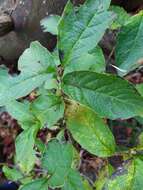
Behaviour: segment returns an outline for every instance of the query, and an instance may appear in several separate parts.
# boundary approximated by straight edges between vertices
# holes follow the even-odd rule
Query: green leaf
[[[128,189],[133,190],[137,190],[142,189],[143,185],[143,171],[142,169],[143,165],[143,161],[141,159],[137,158],[133,159],[135,160],[128,161],[126,165],[121,169],[116,172],[107,182],[105,185],[104,189],[107,190],[126,190]]]
[[[62,190],[86,190],[83,184],[82,178],[81,178],[80,174],[76,171],[72,169],[71,169],[68,174],[63,187],[62,186]]]
[[[136,88],[140,95],[143,97],[143,84],[140,84],[136,85]],[[134,118],[141,124],[143,124],[143,117],[138,117],[140,116]]]
[[[21,172],[14,168],[13,169],[6,166],[4,166],[3,169],[2,169],[5,176],[8,180],[15,181],[15,182],[22,179],[24,177],[21,173]]]
[[[143,84],[139,84],[135,86],[137,87],[136,88],[138,92],[139,92],[142,97],[143,95]]]
[[[34,148],[35,140],[38,129],[38,127],[36,126],[32,126],[32,127],[22,132],[16,139],[16,162],[19,166],[23,173],[28,173],[32,170],[35,163],[36,155],[35,157],[35,152],[33,148]]]
[[[143,149],[143,133],[142,131],[138,137],[137,150],[139,149]]]
[[[18,64],[18,68],[22,73],[23,74],[28,75],[28,72],[31,75],[35,75],[45,73],[49,73],[53,72],[55,68],[54,69],[55,65],[54,60],[52,55],[46,48],[42,46],[39,42],[35,41],[30,44],[30,48],[26,49],[19,59]]]
[[[27,177],[26,176],[20,180],[20,182],[23,186],[24,185],[31,182],[33,179],[32,175]]]
[[[46,149],[42,159],[42,167],[47,170],[50,175],[51,175],[49,179],[49,186],[53,188],[59,187],[64,185],[65,180],[68,174],[72,164],[73,158],[73,150],[72,145],[68,144],[61,143],[58,141],[54,139],[48,143],[47,149]]]
[[[74,102],[72,102],[72,103],[68,105],[66,112],[66,119],[67,127],[70,131],[74,139],[85,149],[89,152],[100,157],[105,157],[113,155],[115,152],[115,143],[114,138],[111,132],[108,127],[101,118],[99,118],[95,112],[88,108],[84,106],[78,104]]]
[[[58,88],[58,85],[57,80],[52,77],[52,78],[47,79],[45,82],[44,88],[47,90],[56,89]]]
[[[56,66],[62,65],[61,64],[59,54],[58,47],[56,45],[56,47],[52,53]]]
[[[40,96],[31,103],[25,102],[27,103],[22,103],[17,101],[13,101],[6,105],[6,109],[12,116],[14,118],[18,120],[18,122],[24,130],[25,130],[32,126],[33,125],[39,124],[42,126],[40,127],[45,127],[45,125],[49,128],[53,127],[63,116],[64,114],[64,104],[63,100],[59,97],[53,94],[47,94],[46,92],[46,95],[42,95]]]
[[[59,97],[53,94],[49,94],[45,95],[42,95],[40,96],[32,103],[31,108],[32,113],[34,114],[36,118],[40,121],[42,126],[46,125],[49,129],[50,128],[55,124],[59,121],[58,120],[62,118],[64,114],[64,105],[63,100]]]
[[[88,181],[87,180],[83,180],[85,181],[83,182],[85,190],[92,190],[94,189],[90,186]]]
[[[33,115],[30,111],[30,104],[28,102],[24,103],[16,101],[13,101],[11,102],[6,105],[6,109],[11,116],[16,119],[23,129],[27,129],[32,126],[35,122],[35,119]]]
[[[74,151],[73,156],[73,160],[71,168],[77,170],[77,167],[80,165],[81,159],[80,155],[78,151],[74,146],[73,149],[73,153]]]
[[[61,142],[66,142],[65,135],[65,129],[61,129],[59,133],[57,134],[56,139]]]
[[[74,64],[68,64],[65,69],[64,74],[65,74],[75,71],[91,71],[100,72],[98,73],[104,72],[106,67],[105,62],[105,60],[102,49],[98,46],[90,52],[80,56],[77,60],[75,60]]]
[[[98,1],[92,0],[87,0],[84,5],[80,6],[79,8],[75,7],[74,9],[74,7],[70,0],[69,0],[64,11],[62,18],[60,21],[58,29],[59,33],[58,46],[61,59],[63,65],[66,65],[74,62],[83,54],[87,53],[97,46],[98,42],[100,41],[104,34],[106,30],[110,25],[113,19],[112,13],[108,11],[107,10],[110,4],[110,0],[96,0]]]
[[[98,175],[94,185],[97,190],[103,190],[104,185],[105,183],[108,179],[113,173],[114,170],[110,164],[106,164],[99,172],[99,175]]]
[[[32,182],[25,185],[20,188],[20,190],[48,190],[48,180],[45,178],[41,178],[37,179],[33,181]]]
[[[35,144],[40,152],[43,153],[44,153],[45,149],[46,149],[46,145],[45,145],[43,141],[42,143],[42,140],[38,138],[37,138],[35,142]]]
[[[14,77],[9,76],[7,72],[2,69],[0,72],[2,75],[0,78],[0,106],[3,106],[7,104],[7,103],[16,99],[18,99],[27,95],[32,91],[37,88],[44,84],[44,83],[49,77],[49,73],[51,76],[54,71],[54,63],[53,58],[48,50],[42,46],[38,42],[34,42],[30,44],[30,48],[26,49],[22,56],[20,58],[18,62],[18,67],[21,72],[22,73],[18,76]]]
[[[9,85],[10,82],[12,85],[11,80],[12,78],[9,76],[8,71],[5,67],[0,67],[0,99],[1,97],[1,90],[2,92],[5,88],[5,86]]]
[[[101,74],[93,72],[83,71],[77,71],[79,72],[75,72],[67,74],[63,79],[63,89],[65,93],[75,100],[90,107],[101,116],[110,118],[111,119],[115,119],[120,118],[125,119],[130,118],[136,116],[142,116],[143,114],[143,98],[140,96],[132,85],[126,81],[120,78],[113,75],[105,74]]]
[[[118,69],[125,71],[123,72],[118,71],[119,75],[123,76],[125,75],[134,69],[140,66],[140,63],[143,58],[143,45],[142,41],[143,37],[143,11],[140,12],[140,13],[130,18],[128,22],[125,26],[122,27],[121,31],[118,36],[117,41],[116,49],[115,53],[116,61],[116,65],[120,68]]]
[[[110,10],[116,14],[116,18],[112,24],[111,29],[113,30],[117,29],[121,27],[127,23],[129,18],[130,18],[130,15],[126,12],[124,8],[117,6],[112,6],[114,5],[110,6]]]
[[[60,18],[60,16],[56,15],[51,15],[49,16],[45,17],[47,18],[42,19],[40,23],[41,23],[42,28],[44,32],[48,32],[54,35],[58,35],[58,25]]]
[[[1,88],[0,91],[0,106],[3,106],[7,104],[9,102],[18,99],[27,95],[33,90],[42,85],[47,78],[47,75],[43,74],[41,75],[28,77],[26,76],[19,76],[14,78],[10,77],[9,78],[5,78],[7,81],[10,80],[12,81],[2,90]]]
[[[141,124],[142,126],[143,124],[143,117],[138,117],[140,116],[134,118]]]

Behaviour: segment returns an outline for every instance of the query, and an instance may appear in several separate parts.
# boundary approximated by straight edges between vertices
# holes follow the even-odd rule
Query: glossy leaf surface
[[[115,51],[116,57],[116,64],[119,68],[123,70],[125,72],[119,72],[119,75],[123,76],[127,74],[127,73],[140,66],[141,61],[142,63],[143,55],[143,42],[142,44],[143,36],[143,12],[142,10],[139,14],[134,16],[130,18],[127,24],[122,28],[120,33],[119,34],[117,39],[116,52]]]
[[[112,119],[122,118],[123,119],[129,118],[134,116],[143,115],[143,98],[138,94],[136,90],[131,84],[124,80],[120,78],[113,75],[94,73],[96,72],[78,71],[80,72],[75,72],[67,74],[64,78],[63,81],[63,89],[65,93],[75,100],[83,104],[88,106],[97,112],[100,116],[105,117]]]
[[[102,1],[98,0],[97,1],[93,0],[87,0],[84,5],[79,8],[74,8],[73,4],[69,0],[64,11],[61,21],[60,21],[58,30],[59,32],[59,39],[58,46],[61,59],[63,65],[74,63],[82,54],[87,53],[94,48],[95,48],[103,36],[106,30],[110,25],[112,23],[113,17],[111,12],[107,11],[108,8],[110,4],[110,0],[106,0]]]

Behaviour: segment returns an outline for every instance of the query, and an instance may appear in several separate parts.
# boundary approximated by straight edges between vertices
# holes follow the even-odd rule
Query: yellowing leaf
[[[115,151],[115,143],[114,138],[111,132],[108,127],[102,119],[98,117],[98,116],[95,112],[88,108],[84,106],[72,102],[71,104],[67,105],[66,115],[67,121],[67,126],[71,133],[73,137],[82,147],[88,151],[93,154],[101,157],[105,157],[113,155]]]
[[[105,190],[138,190],[142,189],[143,185],[143,162],[142,160],[138,158],[134,158],[133,160],[129,161],[125,165],[121,170],[121,168],[114,174],[113,175],[106,183],[104,187]]]

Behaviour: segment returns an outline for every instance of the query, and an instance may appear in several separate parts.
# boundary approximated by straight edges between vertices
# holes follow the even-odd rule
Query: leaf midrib
[[[79,87],[78,85],[74,84],[75,85],[69,84],[67,85],[70,86],[75,87],[82,91],[82,89],[88,90],[96,93],[96,94],[100,94],[110,98],[111,99],[115,99],[115,100],[124,104],[126,103],[127,106],[127,104],[132,106],[134,104],[131,104],[129,100],[128,103],[126,100],[125,102],[123,98],[122,100],[110,95],[104,93],[98,92],[95,91],[87,87],[86,88],[84,87]]]
[[[67,57],[65,62],[67,63],[65,64],[69,63],[70,57],[72,53],[73,50],[77,44],[83,34],[87,29],[95,16],[97,16],[97,13],[96,13],[92,14],[92,15],[87,22],[87,24],[84,28],[80,33],[77,40],[75,41],[70,50]],[[76,21],[77,21],[77,20],[76,19]]]

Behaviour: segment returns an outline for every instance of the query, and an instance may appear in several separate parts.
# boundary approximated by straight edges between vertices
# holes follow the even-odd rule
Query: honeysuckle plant
[[[142,119],[143,115],[143,89],[142,85],[135,86],[123,78],[124,76],[136,68],[141,66],[140,62],[143,57],[143,11],[133,16],[129,15],[120,7],[110,6],[110,0],[86,0],[84,4],[76,7],[69,0],[63,12],[62,16],[52,15],[42,20],[41,24],[45,32],[50,32],[57,36],[57,45],[54,51],[50,52],[38,42],[32,42],[29,48],[25,50],[19,59],[18,64],[19,75],[15,76],[9,75],[7,69],[2,67],[0,70],[0,106],[5,108],[10,115],[17,120],[22,129],[15,142],[16,152],[14,161],[15,165],[11,168],[5,165],[3,171],[6,177],[10,180],[21,183],[20,190],[43,190],[59,188],[62,190],[91,190],[96,188],[98,190],[137,190],[142,189],[143,183],[143,158],[142,154],[143,146],[142,133],[140,136],[138,145],[129,149],[125,148],[124,150],[117,146],[113,135],[107,123],[107,119],[113,120],[118,119],[126,119],[135,117]],[[78,166],[80,162],[79,150],[75,144],[79,144],[81,148],[94,155],[106,159],[107,164],[101,173],[95,184],[88,182],[87,178],[80,174],[78,170]],[[106,73],[106,65],[104,55],[99,43],[107,30],[118,30],[118,35],[115,50],[115,61],[118,75]],[[108,162],[108,158],[118,154],[123,156],[125,161],[120,170],[114,171]],[[58,129],[57,136],[49,138],[45,144],[39,139],[37,135],[40,130],[46,128],[52,130]],[[30,102],[25,99],[30,93],[34,93],[35,99]],[[35,174],[37,167],[40,175]]]

